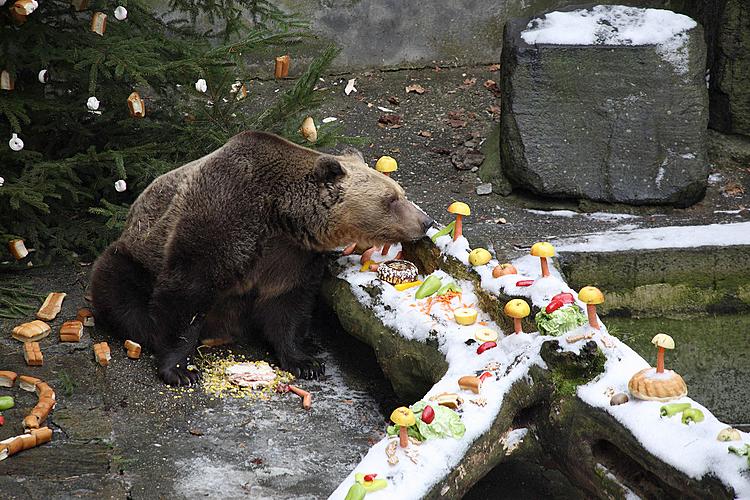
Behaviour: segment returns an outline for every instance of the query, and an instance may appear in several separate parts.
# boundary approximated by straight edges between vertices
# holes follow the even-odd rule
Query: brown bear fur
[[[281,367],[306,378],[321,375],[324,366],[301,351],[300,342],[306,334],[324,268],[324,253],[355,241],[366,246],[419,239],[433,221],[405,198],[404,190],[394,181],[370,168],[355,149],[336,156],[319,153],[264,132],[243,132],[216,151],[157,178],[132,205],[122,235],[96,261],[92,276],[91,289],[97,322],[127,338],[151,347],[158,357],[160,377],[168,384],[192,384],[198,375],[186,369],[187,359],[206,332],[213,337],[238,333],[250,326],[258,326],[274,348]]]

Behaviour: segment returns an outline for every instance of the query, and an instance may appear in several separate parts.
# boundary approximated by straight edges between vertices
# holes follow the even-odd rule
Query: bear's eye
[[[389,195],[387,202],[390,208],[395,208],[394,206],[399,200],[399,199],[398,195],[394,194],[390,196]]]

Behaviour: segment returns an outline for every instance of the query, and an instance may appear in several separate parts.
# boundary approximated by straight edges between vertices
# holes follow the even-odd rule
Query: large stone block
[[[705,49],[702,28],[690,18],[669,11],[612,6],[599,6],[548,14],[535,19],[515,19],[506,24],[503,50],[501,148],[504,172],[515,185],[546,196],[636,204],[669,204],[687,206],[701,199],[707,184],[708,166],[706,148],[708,102],[705,78]]]

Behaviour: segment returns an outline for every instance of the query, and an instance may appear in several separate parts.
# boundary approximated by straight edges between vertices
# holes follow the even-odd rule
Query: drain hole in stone
[[[607,472],[615,476],[617,481],[632,490],[642,498],[658,498],[664,500],[681,498],[680,492],[664,482],[655,474],[644,467],[609,441],[599,440],[592,445],[592,453],[595,460],[606,468]]]

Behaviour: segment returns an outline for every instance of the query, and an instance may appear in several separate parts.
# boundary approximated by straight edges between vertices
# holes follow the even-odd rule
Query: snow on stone
[[[553,242],[557,250],[562,252],[569,251],[610,252],[624,250],[632,250],[666,248],[684,248],[708,246],[750,245],[750,221],[740,223],[716,224],[697,226],[672,226],[656,228],[645,228],[628,231],[611,231],[600,233],[594,233],[578,237],[561,239]]]
[[[698,24],[690,17],[667,10],[657,9],[648,9],[620,6],[604,6],[600,5],[589,9],[581,9],[568,12],[549,12],[542,18],[534,18],[520,36],[529,44],[578,45],[655,45],[657,52],[666,61],[672,64],[677,73],[685,74],[687,70],[688,53],[687,44],[687,32]]]
[[[627,392],[628,381],[633,374],[648,366],[644,359],[624,343],[617,342],[614,352],[607,353],[605,372],[588,384],[578,388],[578,397],[591,406],[598,407],[610,414],[632,433],[635,437],[651,454],[697,480],[710,473],[734,488],[737,498],[750,498],[750,481],[743,476],[748,460],[728,453],[728,446],[740,444],[715,440],[720,430],[729,426],[717,419],[703,406],[687,396],[669,403],[691,403],[692,407],[700,409],[705,414],[705,420],[697,424],[682,424],[679,414],[672,417],[660,417],[660,408],[664,403],[633,399],[625,405],[609,406],[608,388],[618,392]],[[743,442],[748,442],[750,435],[742,432]]]
[[[390,482],[386,489],[367,494],[368,499],[420,499],[457,466],[474,441],[490,429],[501,408],[504,397],[515,382],[527,376],[531,366],[547,367],[539,354],[542,342],[556,338],[533,332],[507,335],[479,308],[472,281],[457,281],[463,292],[451,305],[473,304],[479,313],[477,321],[487,325],[461,326],[455,323],[451,312],[435,304],[428,315],[418,307],[426,301],[415,299],[416,287],[401,292],[377,279],[375,272],[360,272],[359,255],[339,257],[338,264],[343,266],[338,277],[347,281],[358,300],[373,311],[385,325],[406,338],[421,341],[435,339],[448,364],[447,372],[422,399],[445,392],[455,392],[465,400],[460,414],[467,431],[463,438],[431,440],[407,448],[419,453],[415,464],[401,448],[397,448],[398,465],[387,464],[386,448],[395,438],[386,437],[374,445],[350,474],[331,495],[330,499],[343,499],[354,481],[355,473],[376,473]],[[678,416],[668,419],[659,418],[660,403],[634,400],[625,405],[609,406],[609,389],[627,393],[627,382],[633,374],[648,366],[647,362],[617,338],[609,336],[605,325],[600,322],[601,331],[594,332],[593,338],[607,358],[605,372],[578,390],[579,399],[593,406],[603,408],[626,426],[651,453],[695,478],[711,473],[734,488],[739,498],[750,498],[750,482],[741,475],[747,459],[727,453],[728,444],[716,441],[717,432],[728,425],[719,422],[707,409],[686,397],[678,401],[689,401],[704,412],[705,420],[698,424],[683,425]],[[555,267],[550,265],[550,276],[542,278],[539,258],[528,255],[512,261],[519,274],[493,278],[492,270],[499,262],[494,258],[486,265],[473,267],[481,279],[481,287],[493,294],[503,290],[506,294],[526,297],[536,306],[543,307],[559,292],[572,292],[578,305],[585,311],[585,306],[563,280]],[[457,378],[482,370],[491,362],[500,363],[500,379],[487,378],[480,394],[488,401],[484,407],[472,404],[475,394],[458,389]],[[462,237],[454,242],[449,235],[435,240],[443,255],[451,255],[468,266],[469,241]],[[477,342],[467,347],[466,342],[480,326],[494,329],[499,332],[498,347],[476,355]],[[527,429],[511,429],[503,438],[506,454],[522,443]],[[585,342],[570,343],[560,341],[562,350],[578,352]],[[394,245],[387,256],[374,255],[378,261],[393,259],[401,247]],[[593,333],[587,324],[568,334]],[[535,280],[530,287],[517,287],[516,282],[525,279]],[[371,286],[381,291],[377,301],[367,292]],[[445,282],[454,278],[439,270],[434,273]],[[430,229],[427,236],[433,236],[438,230]],[[505,375],[506,368],[514,363],[513,369]],[[743,441],[747,442],[750,436],[743,433]]]
[[[615,213],[603,212],[584,213],[567,210],[554,210],[548,211],[533,209],[526,209],[527,212],[539,215],[552,216],[570,218],[580,216],[602,222],[617,222],[621,220],[639,218],[635,215]]]

